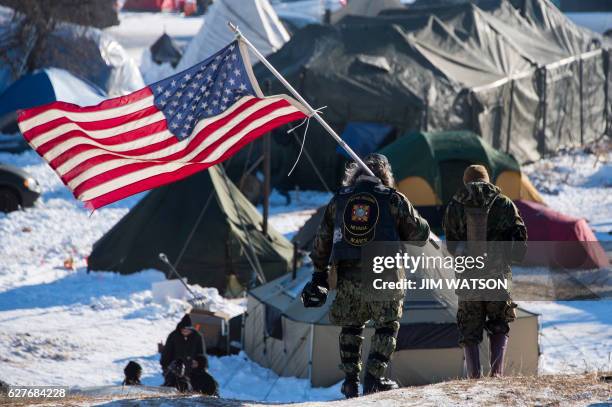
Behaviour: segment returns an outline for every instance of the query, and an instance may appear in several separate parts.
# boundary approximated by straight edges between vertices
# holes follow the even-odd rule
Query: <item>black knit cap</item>
[[[192,326],[192,322],[190,317],[187,313],[181,320],[178,324],[177,327],[178,330],[185,328],[191,328]]]

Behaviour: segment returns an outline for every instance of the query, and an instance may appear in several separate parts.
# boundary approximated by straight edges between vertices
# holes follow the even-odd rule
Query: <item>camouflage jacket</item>
[[[443,222],[443,226],[449,251],[454,254],[458,243],[467,240],[467,225],[464,207],[481,207],[490,206],[487,221],[487,241],[495,241],[514,242],[511,244],[504,244],[505,248],[511,251],[504,256],[503,262],[508,272],[511,262],[518,262],[522,260],[526,250],[527,230],[517,208],[509,198],[502,194],[499,188],[489,183],[483,182],[473,182],[462,188],[456,193],[447,206]]]
[[[430,229],[427,221],[420,216],[406,197],[399,192],[394,190],[390,200],[390,204],[391,216],[395,219],[401,241],[422,242],[426,242],[430,233]],[[335,195],[328,204],[325,211],[323,219],[318,229],[314,242],[313,250],[310,255],[316,272],[322,272],[327,273],[330,264],[330,260],[333,244],[334,223],[337,208]],[[343,268],[361,268],[360,264],[352,262],[343,262],[336,265],[339,271]]]

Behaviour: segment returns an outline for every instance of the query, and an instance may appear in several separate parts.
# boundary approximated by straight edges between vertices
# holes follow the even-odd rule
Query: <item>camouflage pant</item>
[[[348,375],[359,374],[362,368],[361,357],[361,349],[364,338],[362,334],[366,322],[373,321],[375,332],[372,338],[370,352],[366,366],[366,371],[376,377],[382,377],[388,365],[390,358],[396,347],[396,337],[400,326],[399,319],[401,318],[403,301],[364,301],[361,286],[361,282],[348,279],[342,279],[338,281],[336,298],[330,310],[330,318],[331,322],[342,327],[339,339],[341,364],[339,368]]]
[[[509,323],[515,320],[515,310],[516,304],[510,300],[506,301],[472,301],[460,300],[458,304],[457,320],[460,336],[460,346],[479,344],[483,338],[483,330],[486,329],[489,334],[502,333],[508,334],[509,330]]]

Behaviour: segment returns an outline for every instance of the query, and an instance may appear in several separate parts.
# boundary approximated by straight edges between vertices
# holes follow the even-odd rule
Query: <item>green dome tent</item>
[[[235,274],[242,286],[248,286],[253,276],[252,263],[259,264],[265,282],[291,271],[293,245],[280,234],[269,227],[267,237],[261,232],[262,218],[258,211],[216,166],[183,180],[153,190],[146,196],[108,232],[94,244],[88,263],[88,270],[116,271],[125,275],[150,268],[167,271],[167,266],[158,259],[159,252],[166,253],[181,275],[191,283],[218,288],[223,294],[227,286],[229,276]]]
[[[521,174],[520,166],[513,156],[494,149],[484,139],[469,131],[451,131],[435,133],[418,132],[405,135],[379,151],[388,157],[393,169],[397,189],[404,193],[434,227],[439,225],[441,211],[462,184],[463,173],[466,167],[473,164],[481,164],[487,167],[493,183],[500,187],[503,193],[513,200],[520,199],[542,203],[542,199],[527,178]]]

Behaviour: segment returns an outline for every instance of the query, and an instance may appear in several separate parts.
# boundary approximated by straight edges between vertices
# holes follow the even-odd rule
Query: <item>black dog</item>
[[[187,364],[181,359],[176,359],[169,364],[167,369],[164,375],[166,377],[163,386],[174,387],[180,392],[189,392],[193,391],[189,375],[187,371]]]

